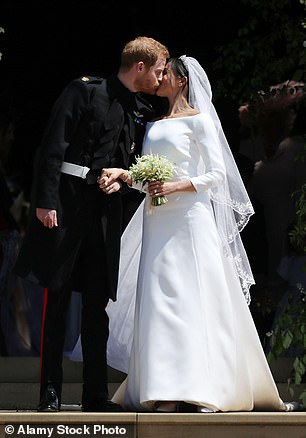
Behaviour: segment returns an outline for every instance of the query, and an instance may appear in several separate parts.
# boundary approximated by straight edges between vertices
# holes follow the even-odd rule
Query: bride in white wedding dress
[[[128,410],[169,412],[178,410],[180,406],[193,405],[198,412],[269,410],[278,411],[288,410],[288,406],[281,400],[258,336],[249,308],[249,289],[254,281],[239,233],[247,223],[253,210],[228,146],[212,103],[209,83],[204,71],[193,57],[171,58],[157,95],[169,98],[169,112],[167,116],[147,125],[142,154],[157,154],[166,156],[175,166],[175,177],[164,183],[156,182],[148,184],[146,199],[135,214],[123,235],[118,296],[117,302],[110,302],[107,309],[110,319],[110,335],[108,345],[108,359],[111,366],[127,373],[127,377],[114,396],[114,400]],[[99,185],[105,191],[118,176],[132,185],[130,174],[122,169],[104,169]],[[162,206],[150,207],[151,196],[165,195],[169,201]]]

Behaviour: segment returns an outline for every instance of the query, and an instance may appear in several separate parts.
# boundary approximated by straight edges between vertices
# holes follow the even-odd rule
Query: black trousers
[[[94,400],[107,398],[108,392],[107,360],[106,353],[107,343],[109,332],[109,320],[105,309],[109,300],[106,262],[107,253],[104,247],[98,215],[95,218],[88,234],[81,244],[78,256],[75,263],[74,273],[65,286],[58,290],[48,290],[43,320],[41,350],[41,376],[40,395],[42,396],[48,385],[52,385],[60,397],[62,392],[63,372],[62,366],[66,327],[67,312],[69,307],[75,277],[81,285],[82,301],[81,330],[81,339],[83,358],[83,389],[82,402],[90,405]]]
[[[85,291],[82,295],[82,311],[81,338],[83,357],[83,394],[82,398],[90,399],[101,398],[108,394],[107,381],[108,383],[106,350],[109,331],[108,326],[108,318],[105,308],[108,301],[101,293],[96,293],[92,291]],[[63,351],[65,339],[66,319],[67,311],[70,303],[71,291],[68,289],[58,291],[52,290],[48,290],[47,295],[42,335],[41,368],[41,395],[44,393],[48,385],[52,385],[55,389],[60,397],[62,392],[63,372],[62,364],[63,358]]]

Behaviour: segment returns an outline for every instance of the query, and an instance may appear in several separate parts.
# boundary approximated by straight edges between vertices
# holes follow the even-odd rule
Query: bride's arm
[[[190,178],[191,181],[197,192],[202,192],[222,184],[225,180],[226,172],[225,164],[219,140],[217,131],[209,114],[203,112],[202,119],[198,119],[195,131],[196,135],[196,143],[199,149],[199,152],[203,160],[205,167],[204,173]]]

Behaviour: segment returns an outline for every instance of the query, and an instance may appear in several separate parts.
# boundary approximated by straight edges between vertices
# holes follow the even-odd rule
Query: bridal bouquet
[[[129,169],[129,172],[132,178],[136,182],[141,182],[143,187],[147,183],[151,182],[156,181],[164,182],[168,180],[173,176],[174,170],[174,166],[166,157],[155,154],[147,154],[136,158],[136,163],[131,165]],[[152,206],[157,206],[167,203],[167,198],[163,195],[152,198],[151,203]]]

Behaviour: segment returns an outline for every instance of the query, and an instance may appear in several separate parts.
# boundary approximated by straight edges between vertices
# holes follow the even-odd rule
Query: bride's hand
[[[168,195],[177,191],[176,188],[176,182],[152,182],[148,184],[148,190],[151,197],[153,198],[155,197]]]
[[[149,183],[148,186],[148,191],[151,197],[165,196],[179,191],[195,191],[195,189],[190,180],[180,180],[182,181],[168,182],[160,182],[158,181]]]

